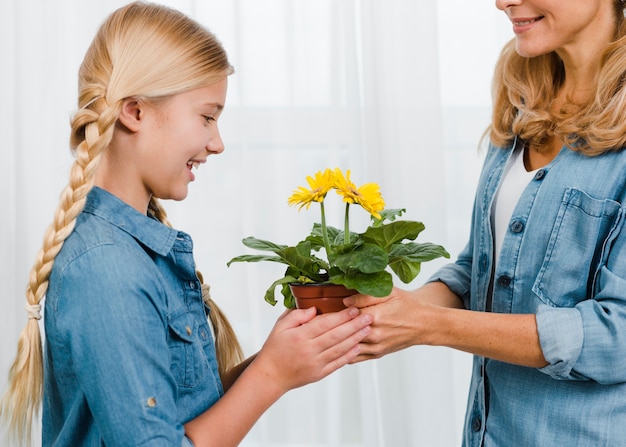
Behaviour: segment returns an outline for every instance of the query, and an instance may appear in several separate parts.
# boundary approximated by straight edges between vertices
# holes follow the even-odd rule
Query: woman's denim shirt
[[[511,217],[498,264],[493,266],[494,248],[491,220],[491,207],[505,167],[515,145],[523,145],[517,140],[510,149],[489,147],[475,197],[470,240],[456,262],[441,269],[432,279],[444,282],[462,298],[467,309],[502,313],[535,314],[541,347],[549,365],[541,369],[527,368],[475,356],[465,424],[463,445],[467,447],[552,447],[613,447],[626,445],[626,233],[624,229],[626,185],[626,152],[613,152],[591,157],[563,148],[551,163],[538,171],[525,189]]]
[[[190,237],[142,214],[102,189],[94,188],[89,194],[84,209],[54,263],[45,302],[45,369],[43,415],[43,446],[177,446],[192,445],[184,435],[183,424],[202,413],[224,394],[217,370],[214,345],[195,269]]]

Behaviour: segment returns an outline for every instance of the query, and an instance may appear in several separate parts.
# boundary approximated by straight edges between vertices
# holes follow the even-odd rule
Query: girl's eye
[[[208,124],[209,123],[216,120],[215,119],[215,118],[211,116],[204,116],[204,118]]]

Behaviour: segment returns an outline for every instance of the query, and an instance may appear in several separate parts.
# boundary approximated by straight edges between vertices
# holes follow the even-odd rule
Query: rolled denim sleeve
[[[593,297],[580,301],[574,308],[556,308],[545,305],[540,306],[537,313],[537,324],[540,341],[546,360],[551,364],[541,370],[553,378],[569,380],[591,380],[601,384],[613,384],[626,382],[626,236],[623,225],[618,225],[612,238],[607,241],[606,248],[601,267],[596,276]]]
[[[469,289],[467,281],[467,274],[459,264],[448,264],[440,269],[432,276],[428,280],[428,282],[443,282],[450,290],[461,298],[466,308],[469,306]]]
[[[582,349],[584,337],[581,313],[575,308],[566,309],[556,308],[541,304],[536,315],[537,325],[540,343],[544,356],[549,365],[540,370],[546,374],[556,379],[565,379],[569,377]],[[562,336],[568,334],[567,338]]]

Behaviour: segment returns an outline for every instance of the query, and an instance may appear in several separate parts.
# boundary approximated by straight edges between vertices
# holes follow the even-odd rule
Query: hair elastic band
[[[25,306],[29,321],[31,319],[41,320],[42,317],[40,311],[41,313],[41,305],[39,304],[31,304],[27,303]]]

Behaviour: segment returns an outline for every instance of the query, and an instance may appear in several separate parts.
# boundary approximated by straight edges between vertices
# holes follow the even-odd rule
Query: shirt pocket
[[[198,337],[199,327],[198,323],[192,318],[191,314],[182,314],[168,320],[169,332],[169,338],[168,343],[171,355],[171,371],[179,387],[194,387],[204,375],[209,368],[207,359],[204,353],[203,346]]]
[[[546,254],[532,289],[542,302],[553,307],[573,307],[579,302],[592,296],[593,282],[601,264],[608,241],[613,237],[612,233],[616,231],[616,224],[619,219],[620,203],[609,199],[596,199],[577,189],[568,188],[565,192],[548,243]]]

